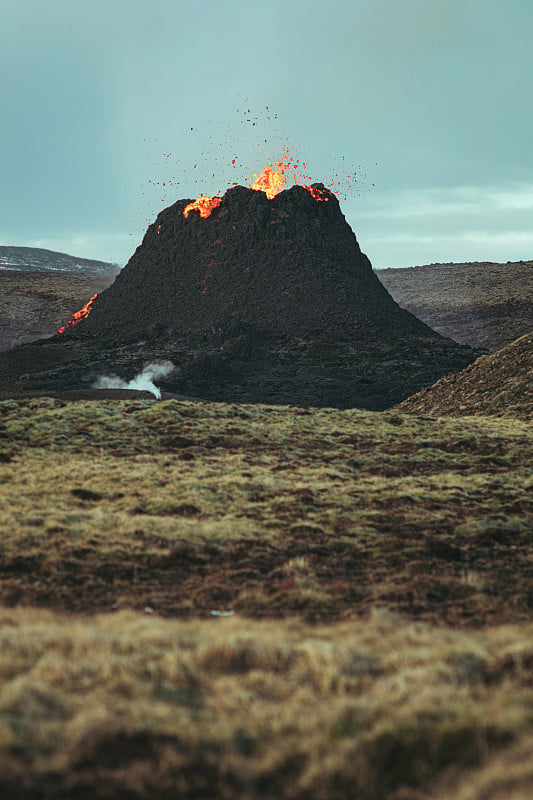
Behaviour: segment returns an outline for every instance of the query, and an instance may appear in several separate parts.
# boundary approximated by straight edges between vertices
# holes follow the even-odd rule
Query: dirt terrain
[[[533,456],[531,423],[511,418],[435,418],[387,412],[129,399],[90,401],[44,397],[0,402],[1,594],[0,784],[7,798],[157,798],[318,798],[518,800],[533,792],[531,703]]]
[[[377,270],[376,274],[397,302],[442,335],[473,347],[482,347],[492,352],[533,330],[533,260],[503,263],[483,262],[459,264],[434,264],[403,269],[389,269]]]

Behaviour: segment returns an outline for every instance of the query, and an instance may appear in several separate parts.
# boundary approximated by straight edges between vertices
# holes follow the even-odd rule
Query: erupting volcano
[[[170,388],[211,399],[385,407],[453,370],[461,369],[475,357],[472,351],[440,336],[394,302],[373,271],[341,211],[336,195],[320,183],[307,184],[299,163],[287,157],[264,168],[249,188],[234,186],[222,196],[180,200],[162,211],[149,227],[142,243],[112,285],[93,300],[91,309],[77,324],[69,323],[63,336],[72,336],[108,349],[146,347],[151,356],[168,358],[180,366],[180,376]]]

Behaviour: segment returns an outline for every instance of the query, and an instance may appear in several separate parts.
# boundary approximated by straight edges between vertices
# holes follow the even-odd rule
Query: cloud
[[[533,257],[533,224],[531,210],[533,206],[533,183],[523,182],[489,186],[465,186],[445,188],[425,188],[376,193],[357,207],[347,204],[347,217],[364,249],[375,266],[407,266],[426,263],[445,262],[529,260]]]
[[[372,197],[372,206],[362,213],[367,217],[386,215],[393,218],[404,218],[423,217],[452,214],[478,214],[496,210],[502,211],[511,210],[525,210],[533,208],[533,182],[514,183],[508,185],[492,186],[469,186],[412,188],[404,190],[397,190],[390,193],[383,192]]]

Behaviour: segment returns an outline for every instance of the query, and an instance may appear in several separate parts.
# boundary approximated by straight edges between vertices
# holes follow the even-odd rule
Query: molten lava
[[[254,173],[253,176],[254,180],[249,188],[265,192],[265,193],[270,200],[287,186],[288,180],[286,173],[292,171],[294,184],[298,184],[301,177],[310,178],[306,175],[299,175],[300,165],[299,160],[294,158],[289,155],[289,149],[287,146],[282,152],[282,156],[280,160],[274,161],[274,166],[270,164],[264,167],[260,174]],[[305,170],[306,164],[302,163],[301,167]]]
[[[330,198],[330,193],[328,189],[324,188],[309,186],[305,186],[311,194],[315,200],[319,201],[328,202]]]
[[[192,210],[198,210],[202,218],[205,218],[209,216],[214,208],[221,204],[223,198],[217,197],[201,196],[186,206],[183,212],[183,215],[186,219]]]
[[[299,160],[289,156],[289,147],[283,150],[281,159],[265,166],[259,174],[253,173],[254,180],[250,185],[250,189],[264,192],[268,198],[272,199],[288,185],[288,174],[292,173],[294,184],[299,184],[310,192],[315,200],[327,202],[330,198],[330,193],[328,189],[311,186],[302,182],[302,179],[310,180],[310,176],[302,173],[300,169],[306,169],[306,163],[300,164]],[[184,217],[187,218],[191,210],[198,210],[201,217],[206,218],[222,202],[222,198],[218,197],[201,196],[186,206],[183,212]]]
[[[58,333],[62,333],[69,328],[73,327],[80,322],[80,321],[88,316],[92,308],[94,301],[98,295],[97,293],[78,311],[73,314],[71,318],[65,326],[61,327],[58,331]]]
[[[252,175],[256,180],[251,184],[249,188],[259,191],[263,191],[269,199],[273,199],[274,196],[279,193],[288,182],[285,174],[288,168],[287,164],[281,161],[274,161],[274,167],[271,165],[266,165],[258,176],[256,172]]]

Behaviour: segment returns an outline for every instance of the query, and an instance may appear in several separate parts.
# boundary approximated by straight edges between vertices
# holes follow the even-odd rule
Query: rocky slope
[[[475,347],[481,347],[493,352],[533,329],[533,260],[502,263],[487,262],[455,264],[434,264],[403,269],[385,269],[376,271],[376,275],[398,303],[443,335]]]
[[[110,286],[120,266],[106,262],[86,259],[58,252],[32,247],[0,246],[0,351],[11,349],[18,345],[54,335],[60,326],[95,294]]]
[[[508,416],[529,419],[533,418],[533,333],[529,333],[493,354],[481,357],[461,372],[444,377],[435,384],[410,397],[397,407],[403,411],[435,415],[485,415]]]
[[[403,336],[439,339],[429,328],[397,305],[374,274],[369,260],[361,251],[354,234],[346,222],[336,197],[317,183],[314,196],[305,187],[295,186],[268,199],[264,192],[238,187],[229,190],[205,218],[197,210],[187,211],[190,200],[180,200],[162,212],[148,229],[141,245],[111,287],[97,299],[89,317],[75,329],[80,338],[93,334],[101,340],[123,342],[154,336],[199,342],[203,337],[223,336],[226,331],[253,329],[262,335],[317,336],[326,341],[371,341],[376,335],[389,340]]]
[[[73,273],[65,270],[39,268],[34,271],[27,266],[14,269],[0,269],[0,351],[7,350],[24,343],[55,335],[60,327],[95,294],[110,285],[114,278],[114,273],[86,272],[83,268]]]

